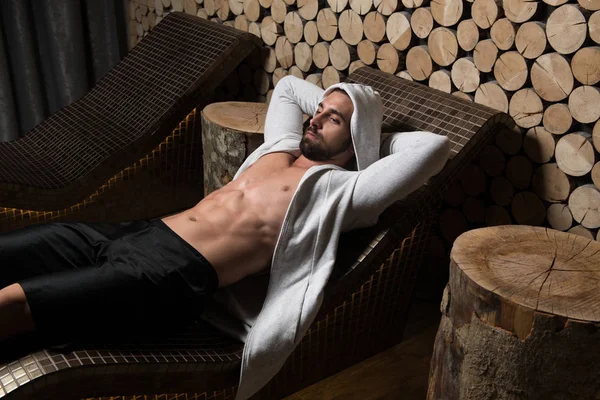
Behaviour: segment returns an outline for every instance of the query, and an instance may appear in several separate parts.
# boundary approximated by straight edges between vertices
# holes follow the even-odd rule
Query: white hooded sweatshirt
[[[379,94],[370,87],[362,85],[342,83],[331,86],[325,91],[317,86],[292,76],[287,76],[278,82],[269,105],[264,131],[265,142],[245,160],[234,179],[265,154],[284,151],[300,156],[299,143],[303,134],[303,114],[314,115],[320,102],[335,88],[343,89],[355,104],[350,124],[358,171],[348,171],[334,165],[312,166],[301,179],[288,207],[274,252],[269,276],[247,278],[233,285],[220,290],[215,297],[226,311],[208,307],[205,317],[208,321],[245,343],[242,359],[240,380],[236,400],[245,400],[257,392],[280,370],[286,359],[303,337],[316,315],[322,302],[323,291],[333,269],[338,242],[341,233],[357,228],[372,226],[387,207],[411,193],[440,171],[446,162],[450,151],[449,141],[446,137],[427,132],[409,132],[390,135],[381,144],[382,104]],[[236,317],[228,320],[227,313]]]

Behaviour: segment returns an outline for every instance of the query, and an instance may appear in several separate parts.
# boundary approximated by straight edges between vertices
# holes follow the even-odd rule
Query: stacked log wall
[[[285,75],[292,74],[324,88],[342,80],[356,68],[367,65],[506,112],[513,116],[519,127],[518,131],[502,131],[472,164],[446,195],[437,230],[431,249],[434,254],[446,253],[457,236],[468,229],[503,224],[539,225],[600,239],[600,121],[600,0],[548,0],[532,2],[528,0],[285,0],[129,0],[130,44],[131,48],[170,12],[184,12],[251,32],[263,40],[264,45],[230,76],[216,95],[221,99],[269,102],[274,85]]]

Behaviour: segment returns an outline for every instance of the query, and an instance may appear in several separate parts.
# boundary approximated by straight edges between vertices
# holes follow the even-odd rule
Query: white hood
[[[354,111],[351,118],[350,126],[354,149],[357,161],[357,170],[363,170],[379,159],[380,151],[380,137],[383,114],[383,108],[381,98],[378,92],[374,91],[371,87],[358,84],[340,83],[331,86],[323,93],[320,102],[326,97],[335,89],[342,89],[348,94],[354,105]]]

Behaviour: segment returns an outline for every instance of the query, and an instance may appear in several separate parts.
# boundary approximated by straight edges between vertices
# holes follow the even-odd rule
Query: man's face
[[[309,125],[305,131],[300,144],[301,153],[310,160],[315,161],[326,161],[331,159],[348,151],[353,154],[352,141],[350,131],[350,122],[354,107],[350,98],[344,92],[334,91],[327,96],[319,105],[317,111],[310,121]]]

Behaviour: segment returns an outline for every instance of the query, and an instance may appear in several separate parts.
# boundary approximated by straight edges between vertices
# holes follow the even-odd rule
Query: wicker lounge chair
[[[385,115],[384,126],[385,131],[428,130],[448,136],[452,142],[452,158],[441,173],[419,190],[387,210],[377,226],[347,234],[342,237],[335,272],[326,290],[325,302],[307,334],[276,376],[255,398],[278,399],[393,345],[401,339],[419,264],[443,191],[462,169],[503,124],[512,128],[513,121],[505,114],[385,73],[366,67],[356,71],[348,77],[348,81],[372,85],[382,95]],[[68,352],[37,351],[0,366],[0,398],[7,391],[6,399],[44,398],[73,399],[86,397],[147,395],[157,399],[233,399],[238,378],[243,344],[230,339],[199,322],[184,333],[165,338],[148,338],[125,344],[87,344]],[[196,179],[200,180],[201,172],[198,168]]]
[[[171,13],[83,98],[52,115],[19,140],[0,143],[0,231],[6,231],[33,223],[71,219],[112,222],[163,215],[191,206],[197,202],[199,193],[203,193],[201,175],[197,174],[202,162],[200,156],[189,158],[184,154],[201,154],[199,126],[195,119],[195,108],[201,109],[209,103],[215,89],[249,53],[262,43],[257,36],[182,13]]]

